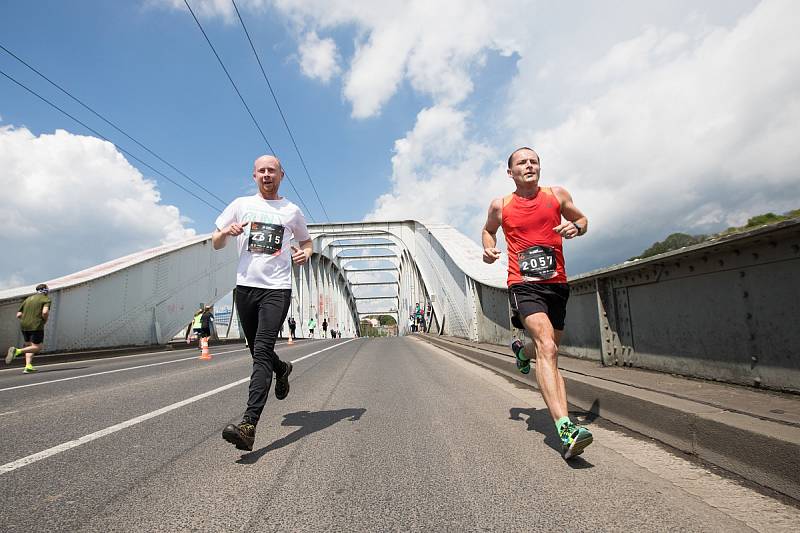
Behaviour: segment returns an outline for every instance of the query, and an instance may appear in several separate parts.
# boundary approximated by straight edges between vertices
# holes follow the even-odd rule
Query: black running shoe
[[[290,388],[290,386],[288,378],[292,371],[293,366],[291,362],[285,361],[286,369],[284,374],[276,378],[275,397],[279,400],[285,399],[288,395]]]
[[[235,445],[237,449],[248,451],[252,451],[255,438],[255,426],[246,416],[238,426],[230,424],[223,429],[222,435],[225,440]]]

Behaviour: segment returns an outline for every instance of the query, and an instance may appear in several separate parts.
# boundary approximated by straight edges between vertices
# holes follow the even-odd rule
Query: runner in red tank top
[[[508,285],[513,325],[525,329],[533,341],[526,356],[525,345],[517,339],[512,344],[519,370],[526,375],[530,370],[530,355],[536,354],[536,378],[562,442],[562,453],[565,459],[579,455],[594,439],[588,429],[576,425],[569,419],[565,384],[557,365],[558,347],[563,332],[566,307],[569,294],[561,239],[570,239],[586,233],[588,221],[584,214],[575,206],[570,195],[564,188],[556,186],[545,188],[539,186],[540,172],[539,156],[534,150],[526,147],[514,151],[508,159],[508,173],[517,187],[513,194],[492,201],[482,235],[484,262],[493,263],[502,255],[497,248],[496,230],[502,227],[508,246]]]

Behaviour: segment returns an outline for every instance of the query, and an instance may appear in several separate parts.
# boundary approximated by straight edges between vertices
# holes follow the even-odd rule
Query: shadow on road
[[[522,415],[527,415],[527,431],[535,431],[544,436],[544,443],[551,448],[561,454],[561,441],[556,432],[555,426],[551,417],[547,409],[521,408],[511,408],[509,411],[509,419],[514,420],[523,421]],[[597,418],[597,414],[599,406],[596,400],[589,412],[583,411],[570,411],[571,416],[578,419],[580,423],[585,425],[590,423]],[[591,468],[595,465],[585,460],[583,457],[580,456],[569,459],[566,463],[573,469],[580,469]]]
[[[263,455],[293,443],[310,434],[327,428],[343,420],[358,421],[365,412],[366,408],[351,408],[334,410],[313,412],[307,411],[301,411],[285,415],[281,426],[299,426],[299,428],[290,434],[258,450],[243,455],[236,462],[242,464],[252,464],[258,461]]]

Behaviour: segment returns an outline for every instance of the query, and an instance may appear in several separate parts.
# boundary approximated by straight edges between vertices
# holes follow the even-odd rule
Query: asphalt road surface
[[[588,421],[596,440],[580,458],[567,462],[560,457],[555,430],[538,393],[414,338],[311,340],[277,348],[282,359],[296,361],[288,399],[279,402],[271,394],[258,428],[254,452],[243,453],[221,439],[222,427],[239,420],[245,404],[250,354],[239,345],[212,347],[213,361],[198,361],[193,349],[41,366],[38,375],[23,375],[19,368],[0,370],[0,530],[5,531],[466,531],[485,530],[508,531],[797,531],[800,515],[796,503],[782,500],[601,421]]]

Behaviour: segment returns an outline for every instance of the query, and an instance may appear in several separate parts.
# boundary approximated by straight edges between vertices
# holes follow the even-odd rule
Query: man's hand
[[[23,315],[22,312],[19,312],[19,310],[16,314],[16,318],[20,320]]]
[[[553,228],[555,232],[560,234],[563,238],[570,239],[574,237],[578,236],[579,232],[578,228],[576,227],[574,223],[570,221],[567,221]]]
[[[232,236],[237,236],[243,233],[245,228],[250,222],[245,222],[243,223],[233,223],[228,226],[222,230],[222,233]]]
[[[496,248],[492,247],[490,248],[485,248],[483,255],[483,261],[488,264],[492,264],[498,259],[499,259],[501,255],[501,251]]]
[[[301,265],[305,263],[308,259],[308,255],[306,254],[305,250],[299,248],[291,244],[292,254],[292,259],[294,264]]]

